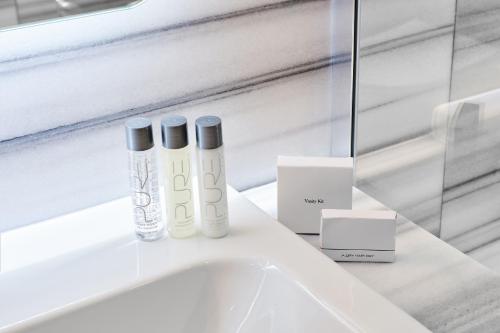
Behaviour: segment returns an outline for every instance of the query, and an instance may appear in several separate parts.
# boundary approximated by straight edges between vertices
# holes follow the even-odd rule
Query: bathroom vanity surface
[[[500,276],[403,217],[398,215],[396,243],[396,261],[392,263],[339,263],[342,267],[414,317],[433,332],[498,332],[500,325]],[[272,216],[276,216],[276,184],[272,183],[245,192],[246,197]],[[386,209],[383,205],[355,188],[353,208],[366,209]],[[303,237],[319,251],[319,236],[308,235]]]
[[[231,231],[227,237],[220,239],[209,239],[199,235],[185,240],[165,239],[149,243],[137,241],[134,236],[129,197],[28,227],[35,229],[14,231],[3,238],[5,269],[0,275],[0,332],[74,333],[87,332],[298,332],[428,332],[420,323],[365,285],[352,275],[254,205],[242,195],[230,189],[229,200]],[[84,245],[56,255],[56,246],[48,242],[43,245],[43,239],[72,248],[77,242]],[[111,237],[104,237],[101,228],[106,229],[108,224],[112,226]],[[22,265],[30,250],[32,258],[38,256],[38,260]],[[43,252],[53,252],[53,257],[40,259]],[[91,241],[92,232],[97,243]]]

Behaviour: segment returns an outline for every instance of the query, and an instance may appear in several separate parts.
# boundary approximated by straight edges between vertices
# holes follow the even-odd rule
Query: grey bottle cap
[[[148,118],[137,117],[127,120],[125,124],[126,131],[127,149],[134,151],[144,151],[154,147],[152,124]]]
[[[161,124],[162,142],[164,147],[168,149],[179,149],[187,146],[188,142],[187,119],[182,116],[168,116],[161,119]]]
[[[219,147],[223,145],[221,119],[215,116],[205,116],[199,117],[196,121],[196,134],[197,146],[201,149],[214,149]]]

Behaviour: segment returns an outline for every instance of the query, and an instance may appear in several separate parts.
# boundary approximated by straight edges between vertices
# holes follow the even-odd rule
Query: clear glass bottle
[[[223,145],[221,119],[214,116],[205,116],[196,119],[197,160],[200,208],[202,231],[207,237],[216,238],[224,237],[228,234],[229,229],[227,195],[225,169],[224,150]]]
[[[163,149],[161,149],[162,163],[162,172],[164,181],[165,201],[165,205],[167,209],[167,228],[169,235],[175,238],[184,238],[193,235],[196,231],[194,220],[193,191],[192,187],[191,162],[190,150],[188,144],[188,138],[187,121],[185,117],[179,116],[169,116],[162,119],[161,124]]]
[[[161,206],[159,199],[159,191],[157,169],[154,147],[152,124],[150,120],[145,118],[132,118],[125,123],[126,130],[127,146],[129,153],[129,168],[130,190],[134,213],[135,230],[138,238],[145,241],[153,241],[159,239],[163,236],[163,231],[164,227],[162,219]]]

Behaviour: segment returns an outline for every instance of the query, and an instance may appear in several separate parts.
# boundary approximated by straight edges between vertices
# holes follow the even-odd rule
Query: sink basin
[[[0,332],[52,333],[115,332],[131,333],[142,332],[202,332],[213,333],[240,332],[276,333],[311,332],[428,332],[423,326],[345,271],[338,265],[260,210],[233,190],[229,190],[231,234],[223,239],[209,239],[200,235],[186,240],[165,239],[150,243],[138,242],[132,235],[106,241],[22,268],[0,274]],[[128,198],[104,205],[87,221],[89,230],[108,220],[123,221],[124,229],[131,225]],[[69,216],[52,223],[73,223]],[[80,213],[78,220],[85,220]]]
[[[70,332],[74,333],[101,332],[121,332],[125,333],[148,332],[184,332],[188,333],[211,332],[260,332],[356,332],[347,323],[323,306],[299,284],[288,277],[277,267],[269,263],[255,261],[230,261],[204,264],[177,272],[144,285],[90,305],[71,311],[65,315],[48,320],[21,331],[43,333]]]

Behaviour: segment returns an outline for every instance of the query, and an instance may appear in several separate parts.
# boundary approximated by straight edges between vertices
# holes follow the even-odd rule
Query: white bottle
[[[126,131],[127,147],[129,151],[129,169],[130,191],[134,213],[135,231],[138,238],[145,241],[153,241],[162,237],[164,228],[161,211],[161,205],[159,201],[159,191],[156,160],[155,155],[153,137],[152,125],[151,121],[145,118],[132,118],[125,123]]]
[[[191,173],[192,168],[188,140],[187,121],[185,117],[179,116],[170,116],[162,119],[161,124],[163,149],[161,149],[162,162],[162,170],[164,182],[165,200],[165,204],[167,211],[167,228],[169,235],[175,238],[184,238],[193,235],[196,231],[194,223],[193,192],[192,188]]]
[[[218,238],[226,236],[229,231],[228,212],[226,186],[224,154],[221,122],[220,118],[213,116],[204,116],[196,119],[197,158],[198,162],[197,166],[198,174],[200,208],[202,231],[207,237]]]

